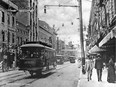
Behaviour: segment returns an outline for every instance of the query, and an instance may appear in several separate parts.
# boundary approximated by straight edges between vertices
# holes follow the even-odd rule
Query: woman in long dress
[[[108,64],[108,72],[107,81],[110,83],[114,83],[115,81],[115,70],[114,63],[111,57]]]

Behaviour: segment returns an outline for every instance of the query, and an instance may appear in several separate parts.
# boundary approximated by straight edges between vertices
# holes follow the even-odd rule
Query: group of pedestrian
[[[98,81],[98,82],[102,81],[102,72],[104,68],[104,64],[103,59],[100,54],[96,54],[98,55],[94,58],[92,56],[88,55],[86,60],[85,67],[87,74],[87,79],[88,81],[93,79],[91,78],[92,76],[92,71],[94,67],[96,70]],[[111,56],[108,63],[106,65],[108,72],[107,77],[107,81],[110,83],[114,83],[115,81],[115,68],[114,64],[113,57]],[[94,60],[95,58],[95,62]]]
[[[15,57],[14,53],[8,52],[7,50],[3,50],[2,49],[0,58],[2,62],[2,70],[3,72],[8,71],[11,67],[12,69],[14,59],[14,55]]]

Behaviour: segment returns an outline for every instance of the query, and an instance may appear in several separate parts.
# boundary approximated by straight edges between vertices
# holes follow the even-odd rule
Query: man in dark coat
[[[102,72],[103,66],[103,61],[100,55],[101,54],[98,54],[96,59],[95,62],[95,68],[97,72],[98,81],[102,81],[102,78],[101,80],[102,76]]]

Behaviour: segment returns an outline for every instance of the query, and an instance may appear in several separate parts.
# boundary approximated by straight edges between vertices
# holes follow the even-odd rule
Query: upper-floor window
[[[8,25],[10,25],[10,15],[8,13],[7,17],[8,15]]]
[[[10,32],[8,30],[8,42],[10,42]]]
[[[5,22],[5,14],[2,10],[2,22]]]
[[[12,26],[16,25],[15,24],[15,19],[16,18],[12,17]]]
[[[4,43],[5,39],[5,33],[6,32],[2,31],[2,40]]]
[[[16,42],[15,41],[15,37],[13,32],[12,34],[12,43]]]

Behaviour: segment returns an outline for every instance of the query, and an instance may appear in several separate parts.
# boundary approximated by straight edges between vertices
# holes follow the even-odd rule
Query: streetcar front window
[[[21,48],[22,54],[21,53],[23,59],[24,58],[37,58],[41,56],[42,48],[32,47],[27,47],[29,48],[25,47],[23,48]]]

